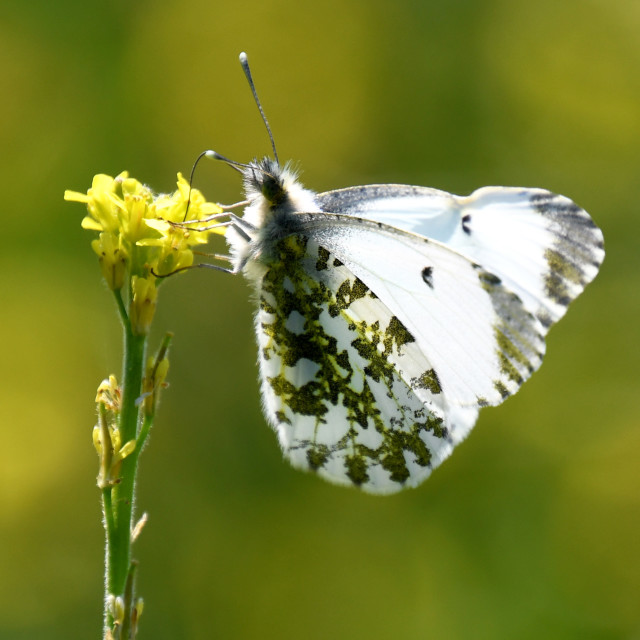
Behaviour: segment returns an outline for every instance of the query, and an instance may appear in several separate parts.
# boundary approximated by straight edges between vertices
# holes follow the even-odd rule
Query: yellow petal
[[[70,190],[65,190],[64,195],[64,200],[68,201],[72,201],[86,203],[89,201],[89,197],[87,194],[74,191]]]
[[[115,182],[114,178],[105,174],[96,174],[92,181],[92,189],[99,191],[112,191],[115,186]]]
[[[98,231],[103,231],[103,227],[100,223],[90,216],[87,216],[82,220],[81,225],[83,229]]]
[[[164,235],[168,232],[171,226],[166,220],[154,219],[144,219],[144,223],[151,228],[158,231]]]

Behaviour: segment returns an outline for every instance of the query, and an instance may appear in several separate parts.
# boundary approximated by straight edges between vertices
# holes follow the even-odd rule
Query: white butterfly
[[[289,168],[280,166],[276,160],[267,158],[242,166],[247,205],[241,218],[231,213],[227,233],[233,272],[243,272],[254,287],[259,305],[255,321],[264,412],[277,434],[286,457],[296,467],[311,470],[336,484],[355,485],[371,493],[389,493],[421,483],[472,429],[481,407],[501,404],[540,366],[545,349],[544,337],[550,326],[564,315],[568,305],[596,275],[604,257],[603,236],[586,212],[568,199],[541,189],[484,187],[464,198],[431,188],[400,185],[366,185],[317,194],[304,188]]]

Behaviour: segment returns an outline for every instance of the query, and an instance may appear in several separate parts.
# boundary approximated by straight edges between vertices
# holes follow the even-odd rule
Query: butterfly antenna
[[[195,171],[199,163],[202,159],[204,157],[222,161],[226,164],[240,173],[243,173],[241,167],[249,168],[249,165],[248,165],[231,160],[212,150],[205,150],[199,154],[195,161],[191,170],[189,181],[189,193],[185,212],[182,223],[186,222],[187,215],[190,207],[190,199]]]
[[[217,160],[223,162],[240,173],[243,173],[242,168],[250,168],[251,165],[244,163],[238,162],[230,159],[222,155],[215,151],[210,149],[205,151],[201,153],[199,157],[205,156],[211,159]]]
[[[259,171],[264,175],[270,176],[275,179],[275,176],[264,168],[257,166],[253,163],[248,164],[234,161],[224,156],[213,150],[207,150],[202,153],[201,156],[205,156],[212,159],[221,161],[242,174],[244,174],[243,168],[245,169],[249,169],[253,172]],[[276,161],[277,163],[277,156]]]
[[[270,139],[276,163],[279,165],[279,160],[274,139],[272,133],[271,129],[259,99],[257,93],[253,80],[246,53],[242,52],[239,56],[239,60],[253,94],[254,99],[266,128]]]
[[[199,154],[195,161],[191,170],[189,181],[189,191],[185,213],[183,218],[183,222],[185,222],[187,217],[188,212],[190,207],[190,201],[193,181],[196,168],[199,163],[201,159],[207,155],[207,151],[203,151],[203,152]]]

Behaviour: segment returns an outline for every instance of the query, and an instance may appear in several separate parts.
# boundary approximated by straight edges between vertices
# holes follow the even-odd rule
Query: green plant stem
[[[151,427],[153,422],[153,416],[145,416],[139,433],[138,440],[135,451],[131,455],[132,458],[137,459],[142,451]]]
[[[103,509],[105,521],[104,523],[107,537],[107,550],[112,546],[111,538],[115,529],[115,524],[113,518],[113,510],[111,496],[112,487],[107,487],[102,489]]]
[[[130,455],[122,461],[118,484],[104,491],[109,493],[109,499],[105,500],[103,495],[107,544],[106,559],[106,587],[107,595],[124,596],[126,583],[131,567],[131,535],[135,485],[138,455]],[[146,336],[133,335],[126,315],[122,314],[124,327],[124,368],[122,380],[122,401],[118,427],[120,434],[121,446],[137,438],[138,432],[140,406],[138,401],[141,395],[145,356]],[[113,622],[108,611],[105,618],[107,625]]]
[[[115,290],[114,293],[118,309],[119,314],[124,327],[127,327],[129,323],[127,310],[124,302],[122,296],[121,290]]]

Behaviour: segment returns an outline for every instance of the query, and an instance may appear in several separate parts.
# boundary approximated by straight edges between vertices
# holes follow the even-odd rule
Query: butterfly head
[[[250,203],[250,209],[260,210],[259,220],[251,221],[259,225],[271,218],[278,217],[296,212],[317,211],[317,206],[314,201],[313,193],[305,189],[299,181],[296,172],[287,164],[283,167],[274,159],[267,157],[252,162],[243,169],[243,177],[245,193]]]
[[[267,157],[252,162],[243,170],[245,192],[250,200],[264,199],[270,209],[274,209],[282,205],[287,199],[287,183],[295,180],[295,176],[285,168],[284,169],[273,159]]]
[[[245,194],[248,203],[244,210],[241,221],[238,225],[241,229],[241,234],[232,226],[227,234],[227,240],[230,246],[234,264],[237,271],[256,262],[267,264],[275,258],[276,253],[275,248],[279,240],[293,234],[300,233],[299,213],[320,211],[313,192],[304,188],[298,180],[295,172],[288,165],[282,166],[273,158],[264,158],[245,165],[235,165],[242,170]],[[249,277],[257,282],[261,280],[262,270]]]

